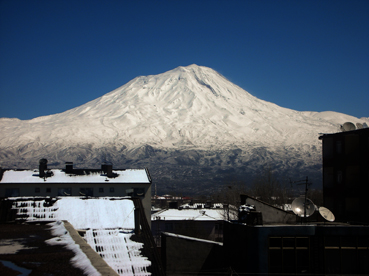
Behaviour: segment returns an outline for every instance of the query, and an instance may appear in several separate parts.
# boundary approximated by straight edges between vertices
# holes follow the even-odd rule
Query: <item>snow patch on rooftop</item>
[[[28,221],[57,221],[66,220],[70,222],[75,229],[87,229],[84,239],[119,275],[132,275],[147,276],[152,274],[146,270],[152,264],[146,257],[142,256],[140,250],[144,244],[132,241],[131,238],[134,232],[134,205],[133,201],[127,198],[111,198],[107,197],[95,199],[87,199],[79,197],[58,197],[55,203],[50,200],[40,199],[19,201],[15,201],[13,205],[13,209],[17,209],[19,217],[24,218]],[[76,253],[76,257],[71,261],[76,264],[81,265],[88,275],[98,275],[90,268],[76,248],[74,248],[70,236],[62,224],[57,223],[53,225],[53,231],[58,237],[47,242],[51,244],[63,243],[70,247]]]
[[[84,275],[95,276],[99,276],[101,275],[91,263],[90,261],[80,248],[78,244],[76,244],[64,226],[63,222],[59,221],[58,222],[54,222],[48,225],[51,225],[52,234],[57,237],[50,239],[45,242],[50,245],[61,245],[65,246],[70,250],[74,252],[75,256],[70,260],[73,266],[77,267],[84,271]]]
[[[3,177],[0,182],[3,183],[46,183],[44,182],[53,183],[150,183],[146,170],[142,169],[132,169],[112,171],[118,176],[109,178],[105,175],[100,172],[95,172],[87,173],[83,175],[67,174],[63,170],[57,169],[48,170],[52,176],[44,178],[39,176],[39,172],[36,170],[24,170],[20,171],[12,170],[8,170],[4,172]]]

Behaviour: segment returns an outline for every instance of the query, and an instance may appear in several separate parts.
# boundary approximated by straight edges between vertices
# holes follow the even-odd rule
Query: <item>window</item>
[[[129,188],[131,189],[126,189],[126,192],[127,196],[136,197],[144,197],[145,195],[145,189],[143,188]]]
[[[46,188],[46,193],[51,193],[51,188]]]
[[[72,194],[72,188],[58,188],[58,196],[71,196]]]
[[[114,193],[115,189],[114,191],[114,187],[110,187],[109,191],[111,192],[109,193]]]
[[[334,172],[333,167],[327,167],[325,168],[324,169],[323,182],[324,188],[331,188],[333,187],[334,179]]]
[[[79,195],[84,196],[93,196],[93,188],[80,188]]]
[[[333,139],[331,138],[324,138],[323,141],[323,157],[326,158],[331,158],[333,155],[333,147],[334,149]]]
[[[359,212],[360,210],[360,198],[351,197],[347,197],[346,199],[345,197],[345,204],[346,212]]]
[[[337,183],[341,184],[342,182],[342,171],[337,171]]]
[[[138,197],[143,197],[145,196],[144,192],[145,192],[144,188],[134,188],[134,195]]]
[[[134,196],[134,189],[129,188],[131,189],[126,189],[126,192],[127,196]]]
[[[324,238],[325,273],[349,274],[356,273],[362,274],[365,273],[369,273],[369,266],[367,261],[369,256],[369,236],[328,236]]]
[[[269,273],[306,273],[310,271],[310,238],[308,237],[269,237]]]
[[[338,154],[342,154],[342,141],[338,140],[337,142],[336,140],[336,153]]]
[[[347,166],[346,170],[345,185],[348,187],[355,187],[359,186],[360,182],[360,167],[358,166]]]
[[[19,188],[6,188],[5,193],[5,197],[13,197],[20,196],[20,193]]]
[[[38,187],[35,188],[35,193],[40,193],[40,188]]]
[[[104,188],[99,188],[99,193],[103,193],[104,192]]]
[[[345,137],[345,154],[350,154],[358,151],[359,149],[360,142],[359,137],[359,135],[348,135],[346,136]]]

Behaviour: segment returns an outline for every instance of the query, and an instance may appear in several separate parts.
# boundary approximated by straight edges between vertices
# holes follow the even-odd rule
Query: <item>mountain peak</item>
[[[281,107],[271,103],[258,99],[228,80],[211,68],[193,64],[186,66],[181,66],[161,74],[138,77],[109,93],[97,99],[63,113],[37,118],[29,121],[32,125],[32,134],[27,133],[24,121],[12,122],[7,134],[0,135],[0,144],[9,141],[20,145],[26,141],[38,141],[42,144],[48,139],[61,142],[67,141],[77,143],[82,140],[92,144],[97,143],[102,144],[119,142],[127,145],[141,145],[145,144],[175,147],[179,145],[198,147],[221,147],[228,144],[241,146],[252,143],[259,143],[270,144],[282,143],[295,144],[294,139],[289,137],[301,136],[303,141],[314,139],[317,132],[327,132],[334,126],[332,122],[323,118]],[[20,128],[23,134],[17,133]],[[18,137],[14,139],[9,137]]]
[[[338,121],[366,122],[343,114],[331,113],[300,112],[278,106],[255,97],[228,80],[211,68],[193,64],[186,66],[181,66],[161,74],[137,77],[119,88],[83,105],[59,114],[40,117],[26,121],[11,119],[0,119],[0,150],[0,163],[10,167],[22,167],[26,164],[33,164],[35,160],[46,157],[54,167],[66,161],[72,161],[85,166],[97,167],[102,160],[109,160],[119,167],[148,166],[152,169],[155,179],[171,185],[177,179],[182,186],[186,180],[191,186],[198,177],[213,187],[222,172],[229,171],[229,179],[238,174],[242,179],[254,172],[264,164],[273,164],[280,171],[290,172],[293,167],[298,173],[307,168],[315,175],[320,174],[321,143],[318,139],[320,133],[336,132],[339,128]],[[190,172],[186,169],[193,166]]]

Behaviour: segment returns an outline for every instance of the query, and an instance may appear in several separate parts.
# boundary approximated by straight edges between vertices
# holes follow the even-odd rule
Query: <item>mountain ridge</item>
[[[286,173],[292,168],[299,168],[306,172],[315,171],[321,164],[321,143],[318,139],[320,133],[340,132],[339,126],[346,121],[361,122],[369,122],[366,118],[360,119],[345,114],[329,111],[324,112],[296,111],[257,98],[228,80],[213,69],[193,64],[185,67],[181,66],[161,74],[137,77],[120,87],[92,101],[61,113],[24,120],[5,118],[0,118],[0,126],[3,130],[0,136],[0,162],[2,166],[17,167],[35,165],[35,158],[47,157],[54,166],[62,166],[65,161],[73,161],[78,166],[89,166],[96,167],[105,160],[112,161],[118,166],[145,166],[154,168],[159,179],[164,177],[173,179],[159,172],[167,171],[166,166],[175,170],[177,174],[182,175],[177,166],[192,166],[191,173],[199,170],[207,171],[209,165],[212,171],[232,169],[242,171],[255,171],[265,163],[276,164],[275,169]],[[291,167],[292,159],[298,164]],[[227,152],[233,158],[226,157]],[[180,183],[180,175],[176,181]]]

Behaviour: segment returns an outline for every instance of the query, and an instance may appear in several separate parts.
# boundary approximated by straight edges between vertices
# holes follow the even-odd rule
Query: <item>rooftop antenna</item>
[[[314,205],[310,199],[307,199],[308,184],[309,185],[313,184],[311,183],[308,182],[308,177],[307,175],[305,180],[291,181],[290,179],[291,186],[293,183],[297,183],[297,185],[301,185],[305,184],[305,192],[303,206],[300,206],[303,207],[304,208],[304,212],[303,217],[306,218],[307,216],[307,209],[310,208],[310,202],[314,206]],[[301,217],[303,216],[298,214],[294,211],[295,214]],[[315,206],[313,210],[314,210],[309,216],[315,211]],[[294,203],[295,201],[300,198],[298,198],[293,201]],[[299,208],[301,207],[299,206],[296,207]],[[292,208],[293,210],[293,206],[291,206]],[[295,210],[298,211],[297,209]],[[299,200],[298,202],[300,202]],[[299,211],[298,213],[300,213]]]

